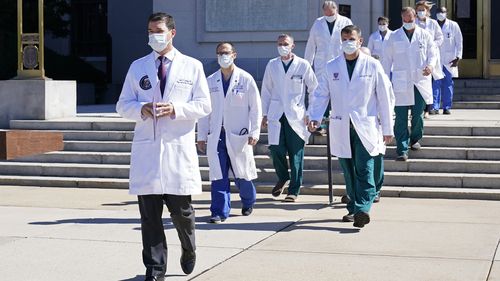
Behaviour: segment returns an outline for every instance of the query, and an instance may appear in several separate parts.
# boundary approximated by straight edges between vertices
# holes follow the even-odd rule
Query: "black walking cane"
[[[332,160],[330,146],[330,133],[329,129],[330,115],[330,110],[327,115],[326,123],[326,127],[327,135],[326,133],[327,141],[327,157],[328,165],[327,163],[328,171],[328,179],[329,199],[329,204],[333,204],[333,185],[332,164]],[[328,107],[329,109],[330,107],[330,102]]]

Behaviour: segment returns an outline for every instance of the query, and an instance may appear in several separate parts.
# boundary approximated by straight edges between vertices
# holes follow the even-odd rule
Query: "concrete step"
[[[500,88],[500,80],[498,79],[455,79],[454,81],[456,89],[457,88]]]
[[[491,102],[500,101],[500,94],[498,95],[460,95],[454,96],[453,101],[456,102]]]
[[[411,151],[409,156],[413,159],[449,159],[472,160],[500,160],[500,148],[463,147],[442,147],[438,146],[434,147],[424,147],[418,151]],[[96,152],[130,152],[131,148],[131,142],[126,141],[120,142],[88,141],[64,141],[64,147],[65,151]],[[305,148],[305,156],[327,156],[327,149],[325,145],[307,145]],[[254,148],[255,155],[268,155],[269,153],[268,146],[260,142]],[[388,146],[386,156],[389,158],[396,158],[395,146]]]
[[[381,191],[382,201],[384,197],[426,198],[455,199],[484,200],[500,200],[500,190],[490,189],[464,188],[440,188],[414,187],[384,186]],[[128,189],[128,179],[81,178],[56,177],[40,176],[20,176],[0,175],[0,189],[2,185],[9,186],[35,186],[58,187],[85,188],[124,189]],[[328,185],[304,185],[301,189],[301,195],[314,195],[325,196],[326,201],[329,193]],[[256,183],[256,189],[258,193],[270,194],[274,183]],[[341,196],[345,194],[345,187],[342,185],[333,185],[332,188],[334,196]],[[204,181],[202,185],[204,191],[210,192],[210,182]],[[231,191],[237,194],[238,190],[232,183]]]
[[[411,151],[409,155],[411,159],[448,159],[471,160],[500,160],[500,149],[492,148],[466,148],[444,147],[424,147],[418,151]],[[308,145],[305,149],[305,156],[326,156],[327,154],[326,146],[320,145]],[[255,148],[256,155],[268,155],[268,150],[267,146],[258,144]],[[387,158],[396,158],[396,154],[395,147],[389,147],[387,149],[386,154]]]
[[[494,101],[486,102],[488,101],[485,101],[481,102],[454,102],[453,104],[453,108],[456,109],[500,109],[500,101]]]
[[[70,163],[93,164],[121,164],[130,165],[130,152],[104,152],[82,151],[58,151],[37,155],[31,156],[15,159],[15,162],[22,162],[45,163]]]
[[[471,173],[500,174],[500,161],[462,160],[419,159],[411,159],[407,162],[397,162],[392,159],[386,158],[384,166],[386,171],[413,172],[430,172]],[[95,164],[130,165],[130,153],[124,152],[91,152],[69,151],[63,151],[61,152],[55,152],[34,156],[26,157],[7,162],[27,162],[41,165],[44,163],[54,163]],[[327,169],[327,156],[305,156],[304,161],[304,169]],[[256,155],[255,160],[258,168],[272,168],[273,164],[269,156],[265,155]],[[200,166],[204,167],[208,167],[208,158],[204,155],[199,156]],[[341,170],[337,158],[333,156],[332,165],[333,169]]]
[[[500,86],[498,87],[481,87],[467,88],[455,87],[454,92],[454,98],[455,96],[468,95],[500,95]]]
[[[36,163],[6,162],[0,162],[0,175],[31,176],[66,177],[85,178],[110,178],[124,179],[128,178],[129,169],[129,165],[116,165],[102,164],[98,165],[90,164],[46,163],[42,164]],[[385,172],[385,184],[397,186],[416,186],[439,187],[468,188],[485,188],[500,189],[500,175],[496,174],[454,173],[431,173],[409,172]],[[304,183],[311,184],[327,184],[328,172],[325,170],[318,170],[308,169],[304,171]],[[274,169],[266,168],[259,168],[257,182],[275,182],[277,179]],[[334,183],[344,185],[344,180],[342,174],[338,170],[333,172],[333,179]],[[208,167],[201,167],[202,180],[208,181]]]
[[[97,131],[133,131],[135,124],[135,122],[121,118],[98,118],[103,120],[95,122],[96,118],[89,118],[77,117],[71,121],[63,120],[65,121],[51,120],[10,120],[10,129],[20,129],[43,130],[75,130],[90,131],[88,130]]]

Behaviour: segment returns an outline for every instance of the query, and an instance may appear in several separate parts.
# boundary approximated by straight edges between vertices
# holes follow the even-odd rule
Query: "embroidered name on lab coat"
[[[209,89],[210,93],[212,93],[219,92],[219,88],[217,87],[213,87]]]
[[[193,81],[192,80],[180,79],[175,83],[179,84],[188,85],[193,85]]]
[[[148,90],[152,88],[152,86],[148,76],[146,75],[144,76],[140,79],[140,80],[139,84],[141,89],[146,90]]]

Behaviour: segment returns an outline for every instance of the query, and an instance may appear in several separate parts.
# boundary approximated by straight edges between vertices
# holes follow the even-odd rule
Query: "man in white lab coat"
[[[462,58],[463,48],[463,37],[458,23],[447,18],[447,11],[446,7],[442,7],[438,10],[437,17],[439,26],[440,25],[444,38],[443,43],[440,48],[441,62],[444,75],[444,79],[435,81],[436,85],[436,88],[434,92],[434,100],[433,109],[435,113],[438,113],[442,101],[443,114],[451,114],[454,86],[453,78],[458,77],[458,61]]]
[[[395,31],[387,41],[384,48],[385,53],[382,63],[388,76],[392,72],[392,81],[395,98],[395,111],[396,117],[394,130],[397,147],[397,161],[407,161],[409,149],[416,150],[421,148],[419,141],[423,135],[423,112],[427,104],[431,104],[433,99],[432,86],[432,75],[433,67],[436,63],[437,57],[433,39],[430,33],[417,26],[415,22],[416,14],[415,10],[410,7],[404,7],[402,11],[403,26]],[[408,130],[408,110],[411,109],[411,134]]]
[[[436,65],[433,65],[432,80],[433,96],[435,96],[437,91],[439,82],[438,81],[444,78],[441,65],[439,49],[443,42],[443,34],[436,20],[432,19],[430,16],[431,10],[434,4],[428,1],[423,0],[417,2],[415,8],[417,14],[416,25],[429,32],[434,41],[435,51],[437,59],[436,60]],[[439,113],[439,111],[433,111],[433,103],[427,105],[424,111],[424,117],[427,118],[427,115],[434,115]]]
[[[374,32],[370,35],[369,40],[367,46],[370,51],[372,56],[377,59],[381,61],[384,54],[383,47],[384,43],[389,39],[393,31],[388,28],[389,22],[388,18],[383,16],[378,18],[378,30]]]
[[[304,147],[310,135],[307,129],[307,117],[305,103],[305,86],[311,94],[317,88],[317,79],[309,63],[305,60],[295,55],[292,51],[295,45],[293,37],[288,34],[282,34],[278,37],[277,46],[280,56],[269,61],[266,67],[262,84],[262,108],[263,112],[262,127],[268,127],[268,139],[271,156],[278,178],[278,182],[272,190],[272,194],[275,198],[281,195],[288,181],[288,194],[285,199],[286,202],[295,202],[299,194],[303,176],[303,169]],[[290,161],[291,175],[288,171],[287,153]]]
[[[228,42],[222,42],[217,45],[216,50],[220,70],[207,77],[211,96],[212,113],[198,122],[198,147],[201,152],[206,151],[209,163],[211,186],[211,217],[209,223],[219,223],[225,221],[229,216],[231,207],[230,196],[230,184],[229,177],[231,173],[239,190],[242,206],[242,215],[247,216],[251,214],[256,200],[256,192],[255,187],[251,180],[257,178],[256,169],[252,146],[256,144],[259,138],[262,114],[260,95],[256,84],[252,76],[244,70],[237,67],[234,62],[237,54],[233,44]]]
[[[318,125],[324,111],[330,100],[332,108],[330,130],[331,154],[337,156],[343,171],[347,191],[350,201],[347,205],[348,213],[342,221],[354,221],[354,226],[362,228],[370,222],[369,211],[377,193],[376,186],[375,166],[376,158],[385,152],[385,144],[391,142],[393,137],[393,130],[392,115],[394,103],[394,97],[391,84],[380,63],[375,59],[361,52],[360,48],[362,43],[361,30],[356,26],[352,25],[344,28],[341,34],[343,41],[342,46],[344,54],[329,62],[325,71],[319,78],[319,84],[309,108],[310,120],[309,129],[314,130]]]
[[[348,25],[352,25],[352,21],[348,18],[338,14],[337,4],[333,1],[324,1],[322,8],[323,10],[324,16],[317,18],[311,27],[308,40],[306,46],[304,58],[312,65],[317,76],[319,76],[324,69],[328,61],[338,56],[342,53],[341,48],[341,39],[340,32],[342,28]]]
[[[201,179],[195,143],[195,125],[198,119],[208,115],[211,110],[209,91],[202,65],[199,61],[184,55],[173,47],[172,41],[176,33],[174,18],[166,13],[155,13],[148,18],[149,44],[154,51],[148,55],[133,62],[128,71],[116,109],[122,117],[136,121],[132,149],[130,169],[130,193],[138,196],[138,200],[141,217],[141,227],[143,248],[142,255],[146,271],[146,280],[164,280],[167,262],[167,246],[162,219],[163,203],[167,206],[181,243],[182,253],[180,260],[182,270],[187,274],[192,272],[196,263],[195,228],[195,213],[191,203],[191,195],[201,193]]]

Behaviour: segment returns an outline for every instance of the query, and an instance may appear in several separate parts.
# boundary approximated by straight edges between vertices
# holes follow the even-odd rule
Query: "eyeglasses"
[[[233,53],[232,51],[229,51],[225,52],[217,52],[216,54],[220,56],[225,55],[229,55]]]

